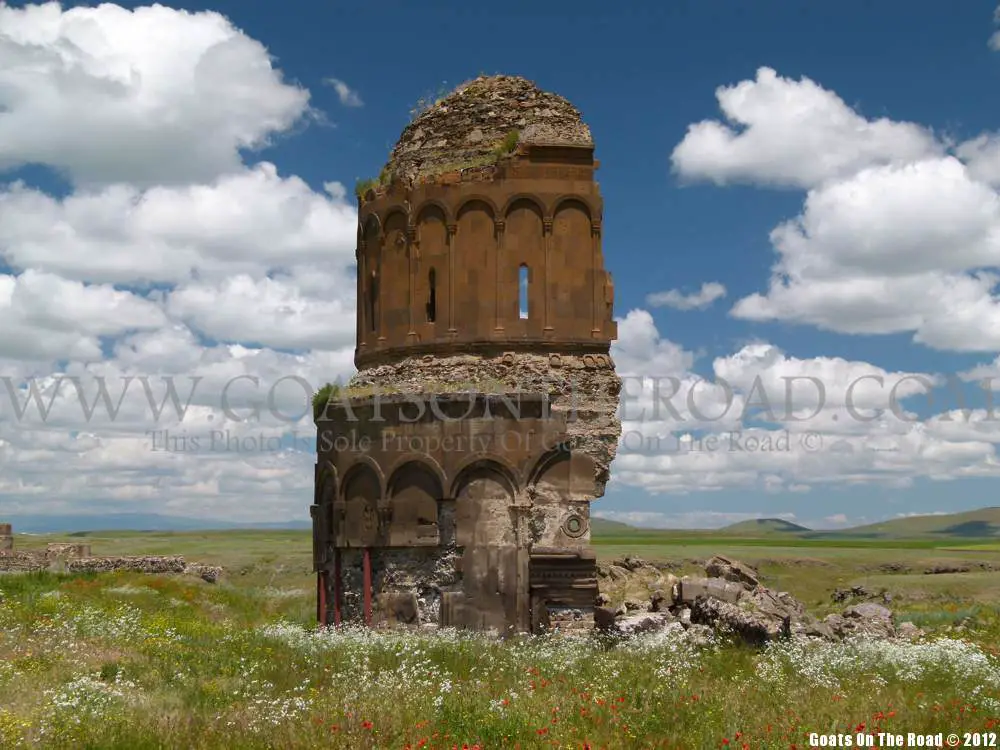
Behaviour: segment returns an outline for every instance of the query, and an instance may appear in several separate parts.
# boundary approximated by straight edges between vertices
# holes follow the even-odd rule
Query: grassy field
[[[701,648],[676,634],[624,644],[551,638],[526,638],[501,642],[453,632],[412,635],[352,631],[318,632],[313,628],[314,590],[308,532],[96,533],[71,537],[16,537],[20,548],[56,541],[87,541],[96,554],[182,554],[191,561],[223,565],[228,575],[216,586],[194,578],[118,574],[74,577],[46,574],[0,576],[0,748],[515,748],[805,748],[810,732],[884,731],[929,733],[1000,730],[1000,573],[982,570],[983,562],[1000,567],[1000,549],[989,539],[810,540],[699,533],[637,532],[617,528],[594,540],[603,559],[632,555],[689,570],[714,553],[728,554],[759,566],[766,585],[789,591],[818,613],[833,611],[832,590],[856,584],[889,591],[897,615],[930,631],[919,643],[780,644],[761,651],[719,642]],[[923,571],[942,565],[970,566],[969,572],[928,575]]]

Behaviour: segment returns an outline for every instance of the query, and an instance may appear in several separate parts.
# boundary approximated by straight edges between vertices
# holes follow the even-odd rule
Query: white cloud
[[[660,337],[649,314],[635,310],[619,323],[620,341],[613,346],[617,361],[619,348],[630,351],[628,372],[653,375],[626,375],[621,412],[623,434],[612,473],[612,484],[643,488],[654,493],[680,494],[738,488],[800,493],[822,486],[869,484],[905,488],[919,478],[944,481],[963,477],[1000,475],[996,446],[1000,441],[1000,420],[975,404],[966,413],[944,412],[922,421],[912,408],[920,403],[934,407],[925,397],[929,385],[941,385],[941,378],[930,374],[888,371],[870,363],[827,357],[797,359],[766,343],[750,344],[729,356],[715,358],[707,381],[690,370],[695,357]],[[660,361],[657,369],[641,361],[640,351],[648,351],[649,362]],[[765,397],[772,413],[759,414]],[[786,401],[786,383],[792,384]]]
[[[718,88],[715,95],[728,124],[715,120],[704,120],[691,126],[671,156],[674,170],[683,178],[713,181],[718,184],[749,182],[809,188],[828,180],[850,176],[860,169],[874,165],[901,163],[940,153],[942,149],[930,131],[916,124],[890,121],[886,118],[867,120],[851,108],[838,96],[805,77],[797,81],[781,77],[772,68],[758,68],[756,79]]]
[[[55,2],[21,8],[0,7],[0,168],[38,162],[66,172],[75,184],[128,182],[136,185],[171,184],[210,180],[220,173],[241,169],[240,149],[264,147],[273,135],[285,131],[307,113],[309,92],[283,82],[264,45],[246,36],[219,13],[181,11],[158,5],[127,10],[113,4],[63,9]]]
[[[770,237],[779,256],[766,294],[755,293],[736,302],[731,314],[753,320],[779,320],[809,324],[841,333],[879,333],[913,332],[914,340],[939,349],[988,351],[1000,348],[1000,306],[992,291],[1000,277],[983,269],[1000,265],[1000,199],[991,188],[972,179],[958,160],[948,157],[905,165],[870,168],[851,178],[809,191],[802,215],[777,227]]]
[[[342,105],[349,107],[362,107],[363,103],[358,93],[347,85],[344,81],[336,78],[326,78],[324,83],[333,87]]]
[[[668,307],[680,310],[700,310],[708,308],[713,302],[726,296],[726,287],[718,282],[705,282],[697,293],[686,294],[676,289],[649,294],[646,299],[647,304],[653,307]]]
[[[118,335],[131,330],[154,329],[166,323],[166,317],[156,304],[125,291],[119,291],[108,285],[86,285],[49,274],[29,270],[19,276],[0,275],[0,318],[4,319],[0,331],[0,356],[31,360],[80,359],[100,360],[102,356],[99,338]]]
[[[993,133],[985,133],[955,146],[955,155],[967,165],[970,174],[973,178],[995,186],[1000,185],[1000,135]]]
[[[190,324],[201,332],[215,339],[233,342],[248,341],[276,348],[293,349],[330,349],[353,346],[356,333],[353,279],[347,278],[337,279],[325,288],[341,290],[336,298],[310,298],[294,283],[278,279],[265,278],[256,280],[246,275],[240,275],[212,284],[191,284],[177,289],[169,295],[167,308],[173,316]]]
[[[1000,301],[995,294],[1000,263],[1000,151],[996,134],[985,134],[955,146],[935,138],[930,129],[884,118],[874,121],[864,119],[834,93],[807,79],[791,80],[763,67],[755,79],[716,91],[723,114],[739,129],[714,121],[695,123],[673,153],[674,168],[683,176],[722,183],[744,181],[809,189],[801,215],[776,227],[769,236],[777,256],[767,290],[738,299],[730,314],[747,320],[792,322],[846,334],[910,333],[914,341],[940,350],[993,352],[1000,348]]]
[[[281,177],[273,164],[261,163],[252,168],[219,177],[211,183],[141,189],[128,185],[114,185],[95,190],[82,190],[60,200],[17,184],[0,195],[0,257],[15,268],[37,268],[78,280],[121,283],[156,282],[174,283],[192,279],[216,280],[244,272],[258,279],[272,271],[321,262],[345,269],[353,263],[357,223],[356,210],[339,195],[315,193],[300,177]]]
[[[67,173],[73,188],[60,198],[19,183],[0,186],[0,262],[11,270],[0,282],[0,502],[7,511],[135,510],[242,519],[304,518],[312,487],[310,390],[353,373],[354,250],[357,216],[343,186],[330,180],[320,192],[267,162],[245,165],[240,152],[265,145],[308,115],[308,92],[284,83],[262,44],[247,37],[219,14],[182,12],[159,6],[128,11],[113,5],[65,10],[54,4],[0,10],[0,171],[33,162]],[[177,403],[166,400],[168,382],[176,388]]]

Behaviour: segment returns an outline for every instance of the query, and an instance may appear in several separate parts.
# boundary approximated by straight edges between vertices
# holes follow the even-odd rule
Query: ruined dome
[[[449,171],[493,163],[517,144],[535,143],[593,145],[589,129],[582,121],[579,111],[563,97],[543,90],[529,80],[516,76],[495,75],[478,77],[459,86],[450,94],[425,109],[406,127],[392,151],[383,174],[409,182],[418,178]]]

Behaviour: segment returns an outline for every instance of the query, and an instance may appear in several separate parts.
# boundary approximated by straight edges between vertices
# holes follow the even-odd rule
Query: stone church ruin
[[[603,495],[621,429],[616,413],[621,384],[608,351],[617,331],[613,316],[613,285],[601,252],[602,206],[591,134],[571,103],[519,77],[493,76],[473,79],[420,114],[405,128],[379,178],[358,185],[356,374],[345,389],[323,389],[316,402],[317,456],[313,518],[314,568],[318,575],[317,615],[321,623],[403,624],[520,632],[593,627],[598,588],[596,559],[590,547],[590,502]]]

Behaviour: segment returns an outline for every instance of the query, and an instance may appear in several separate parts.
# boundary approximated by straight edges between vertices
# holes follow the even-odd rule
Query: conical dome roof
[[[516,76],[495,75],[479,77],[463,84],[419,114],[404,130],[392,151],[386,169],[389,174],[408,181],[434,174],[495,161],[505,144],[511,147],[515,132],[518,143],[562,143],[580,145],[593,145],[589,129],[582,121],[579,111],[563,97],[543,90],[529,80]]]

